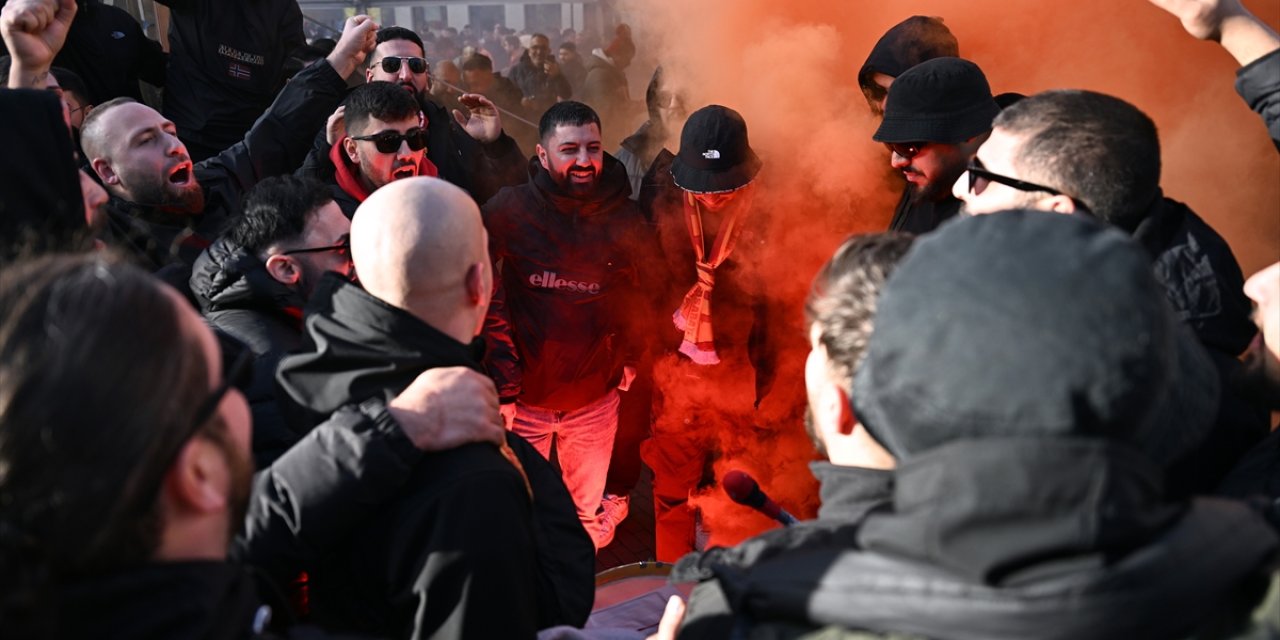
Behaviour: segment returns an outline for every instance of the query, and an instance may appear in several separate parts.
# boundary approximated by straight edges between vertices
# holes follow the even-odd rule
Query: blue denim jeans
[[[585,406],[572,411],[558,411],[527,405],[518,401],[512,430],[534,446],[548,460],[554,443],[563,479],[573,499],[584,528],[599,548],[601,535],[597,512],[601,503],[618,421],[620,398],[617,390],[611,390],[608,394]]]

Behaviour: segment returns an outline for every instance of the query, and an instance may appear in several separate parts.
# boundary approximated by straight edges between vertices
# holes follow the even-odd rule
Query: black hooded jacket
[[[203,214],[185,215],[162,211],[158,208],[113,197],[107,205],[111,242],[126,249],[145,267],[156,270],[171,264],[191,265],[199,254],[239,214],[242,196],[264,178],[291,173],[306,157],[312,131],[321,126],[336,107],[346,88],[345,82],[327,61],[321,59],[301,71],[288,83],[270,107],[257,121],[242,140],[219,154],[194,165],[194,175],[206,195]]]
[[[1280,151],[1280,50],[1276,50],[1254,61],[1237,71],[1236,89],[1248,105],[1261,116],[1275,145]]]
[[[532,501],[521,473],[491,444],[470,444],[447,451],[424,454],[403,486],[336,551],[326,555],[312,574],[311,600],[314,617],[328,627],[401,637],[531,637],[535,629],[558,624],[581,625],[593,602],[594,547],[580,524],[570,497],[557,473],[528,443],[511,433],[507,437],[533,490]],[[478,367],[478,353],[402,310],[386,304],[333,274],[327,274],[312,298],[304,326],[315,351],[284,358],[277,376],[285,399],[297,405],[299,416],[324,417],[335,411],[361,411],[395,397],[426,369],[449,366]]]
[[[1225,623],[1245,623],[1265,593],[1280,543],[1276,530],[1245,504],[1206,499],[1181,507],[1161,502],[1160,471],[1131,449],[1094,440],[987,439],[958,441],[910,459],[897,470],[892,510],[871,513],[864,521],[854,546],[796,551],[759,563],[747,571],[722,570],[694,590],[680,638],[725,637],[726,633],[778,631],[773,637],[792,637],[804,630],[827,626],[958,639],[1041,638],[1176,638]]]
[[[881,73],[895,78],[920,62],[943,56],[959,57],[959,47],[956,39],[938,17],[912,16],[888,30],[876,43],[858,73],[858,82],[864,89],[871,83],[874,74]]]
[[[216,330],[235,338],[246,345],[255,354],[253,380],[246,394],[251,406],[253,421],[253,452],[257,468],[266,467],[297,441],[302,435],[289,429],[279,409],[275,395],[275,371],[283,356],[302,347],[301,319],[304,301],[298,291],[272,278],[262,261],[224,236],[202,253],[195,263],[189,286],[207,322]]]
[[[488,362],[504,402],[518,399],[529,405],[564,411],[578,409],[602,397],[620,381],[624,363],[636,363],[646,347],[644,324],[652,313],[649,286],[653,238],[630,194],[630,186],[623,166],[607,153],[595,192],[579,199],[562,192],[536,158],[528,163],[528,183],[503,190],[482,208],[494,265],[502,264],[499,290],[486,321],[486,334],[495,348]]]

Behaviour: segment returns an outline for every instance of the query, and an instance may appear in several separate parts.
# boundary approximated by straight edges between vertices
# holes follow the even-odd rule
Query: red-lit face
[[[194,176],[193,164],[183,143],[178,139],[174,124],[150,107],[135,102],[116,106],[102,116],[101,125],[111,136],[108,142],[108,158],[90,158],[93,168],[111,192],[135,203],[191,213],[202,212],[204,204],[203,193]]]
[[[603,168],[603,151],[600,129],[595,123],[578,126],[560,125],[535,148],[543,168],[547,170],[554,182],[567,192],[579,194],[591,193],[595,188]]]
[[[401,140],[397,149],[392,154],[379,151],[374,141],[364,140],[355,140],[350,137],[343,142],[349,158],[358,166],[361,178],[365,185],[371,192],[397,179],[416,176],[422,159],[426,152],[426,148],[411,150],[406,140]],[[377,135],[385,132],[404,133],[423,126],[422,119],[418,116],[413,116],[400,121],[386,122],[371,116],[362,131],[349,131],[349,136],[358,137]]]
[[[895,152],[891,152],[891,166],[901,171],[912,187],[912,202],[933,201],[941,201],[951,194],[953,186],[968,164],[969,156],[959,145],[936,143],[929,143],[922,146],[913,157],[907,158]]]

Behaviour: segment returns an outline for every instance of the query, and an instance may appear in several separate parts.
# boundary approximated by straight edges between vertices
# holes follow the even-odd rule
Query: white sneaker
[[[618,526],[629,515],[629,495],[604,494],[601,505],[601,512],[598,517],[600,540],[597,549],[601,549],[607,546],[612,542]]]

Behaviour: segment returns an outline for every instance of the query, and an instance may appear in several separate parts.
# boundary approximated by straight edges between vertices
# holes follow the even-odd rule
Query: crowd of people
[[[848,80],[861,88],[901,195],[888,230],[848,237],[814,277],[803,309],[777,310],[759,195],[767,157],[752,146],[747,119],[723,104],[693,105],[655,68],[642,102],[630,100],[625,72],[637,50],[624,24],[606,46],[579,57],[574,33],[517,35],[504,28],[418,31],[351,16],[335,41],[305,43],[296,2],[172,2],[168,47],[149,41],[126,13],[94,0],[7,0],[0,17],[7,52],[0,124],[21,152],[0,160],[0,629],[3,637],[236,638],[1179,638],[1280,637],[1280,316],[1280,261],[1246,279],[1227,242],[1196,212],[1162,192],[1160,139],[1150,117],[1124,99],[1079,88],[998,95],[940,17],[912,16],[887,31]],[[714,464],[754,436],[715,427],[748,423],[779,379],[784,341],[807,337],[804,418],[781,428],[809,434],[821,506],[815,517],[726,547],[711,546],[694,495],[715,485]],[[655,555],[687,591],[657,608],[639,598],[629,627],[594,619],[596,555],[614,539],[644,465],[652,471]],[[1235,86],[1280,147],[1280,37],[1236,0],[1151,0],[1197,38],[1218,42],[1240,65]],[[778,313],[804,313],[806,336],[780,335]],[[163,88],[163,105],[144,103],[139,79]],[[625,140],[612,136],[635,115],[644,122]]]

